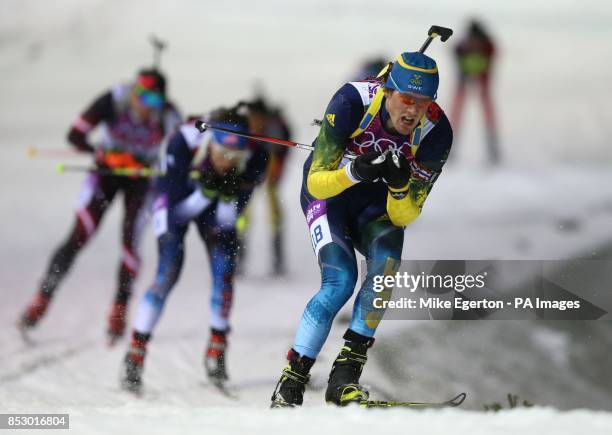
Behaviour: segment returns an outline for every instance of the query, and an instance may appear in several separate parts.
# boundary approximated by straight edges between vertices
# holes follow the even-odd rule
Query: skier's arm
[[[184,124],[170,139],[167,150],[161,161],[165,175],[159,179],[157,189],[161,193],[166,195],[169,208],[173,210],[172,214],[176,222],[184,224],[202,212],[212,204],[219,193],[215,188],[207,192],[206,187],[206,182],[216,175],[215,171],[209,164],[208,157],[199,154],[200,151],[207,152],[207,148],[201,148],[205,135],[211,133],[199,134],[192,124]],[[201,168],[200,177],[197,183],[193,181],[190,175],[195,166]],[[200,160],[201,156],[205,160]]]
[[[191,168],[191,163],[195,151],[191,149],[180,130],[172,135],[169,141],[166,152],[163,157],[161,162],[161,166],[164,170],[164,174],[159,180],[159,188],[172,196],[172,192],[183,191],[189,183],[189,176]]]
[[[93,153],[95,149],[89,142],[87,136],[90,131],[94,129],[96,125],[105,120],[109,120],[113,117],[114,111],[112,94],[110,91],[97,98],[73,123],[68,134],[68,141],[80,151],[89,152]]]
[[[333,97],[327,108],[321,129],[315,143],[312,162],[307,179],[308,192],[317,199],[326,199],[337,195],[358,182],[350,173],[347,166],[338,169],[346,148],[346,142],[357,126],[363,114],[363,105],[358,91],[351,84],[345,84]]]
[[[425,201],[442,169],[448,156],[452,143],[452,129],[446,116],[442,113],[437,125],[432,130],[423,140],[417,153],[417,157],[410,163],[411,175],[406,186],[398,189],[389,188],[387,199],[387,212],[392,223],[397,226],[407,226],[419,216]]]

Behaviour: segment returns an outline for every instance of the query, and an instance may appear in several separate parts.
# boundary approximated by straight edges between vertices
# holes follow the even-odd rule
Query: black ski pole
[[[204,132],[207,130],[219,131],[262,142],[271,143],[304,150],[313,151],[314,146],[272,137],[259,135],[235,131],[230,129],[214,126],[200,120],[195,121],[195,126],[200,132]],[[357,157],[353,155],[349,154],[344,156],[352,160]]]

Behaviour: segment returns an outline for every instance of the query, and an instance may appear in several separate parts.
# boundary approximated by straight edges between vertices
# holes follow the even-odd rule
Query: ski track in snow
[[[289,277],[274,281],[267,276],[269,254],[263,192],[257,193],[246,276],[237,280],[228,365],[235,398],[225,397],[205,380],[201,357],[207,336],[208,262],[194,230],[189,233],[184,273],[169,300],[150,347],[144,374],[145,392],[139,399],[118,389],[118,372],[127,344],[125,340],[113,348],[106,347],[104,335],[106,316],[113,293],[119,250],[119,207],[115,204],[57,294],[47,316],[25,344],[13,324],[31,297],[51,252],[68,231],[82,176],[54,174],[51,160],[25,158],[26,147],[64,148],[64,135],[75,114],[108,85],[127,78],[150,58],[145,38],[153,30],[171,43],[162,63],[170,75],[170,91],[187,114],[250,96],[255,78],[265,76],[264,89],[287,108],[299,142],[310,143],[317,131],[308,125],[363,55],[382,52],[388,56],[406,49],[405,41],[420,41],[429,24],[449,25],[460,34],[466,9],[479,10],[502,40],[497,96],[506,165],[495,169],[482,168],[484,148],[478,128],[480,118],[474,107],[467,107],[465,128],[455,142],[452,158],[433,190],[420,218],[406,230],[405,259],[561,259],[576,255],[610,256],[612,204],[612,185],[609,111],[603,110],[612,95],[598,84],[612,74],[612,61],[602,58],[610,38],[611,7],[604,2],[538,2],[519,0],[509,5],[473,0],[467,6],[446,0],[423,7],[385,0],[375,6],[397,14],[373,14],[366,2],[294,2],[291,8],[279,0],[240,4],[183,0],[178,6],[160,0],[124,2],[58,0],[52,6],[31,0],[5,0],[0,6],[0,94],[0,146],[4,152],[0,165],[0,241],[0,287],[4,301],[0,306],[0,412],[70,412],[72,431],[81,434],[123,433],[300,434],[344,432],[354,424],[355,430],[457,434],[608,434],[612,425],[612,380],[608,372],[612,339],[611,322],[540,323],[532,322],[383,322],[362,379],[377,399],[440,400],[465,390],[469,395],[462,409],[427,411],[334,409],[323,404],[326,379],[347,324],[337,321],[315,366],[303,409],[272,411],[266,409],[305,304],[318,286],[318,270],[297,198],[304,153],[293,152],[281,193],[286,211]],[[443,71],[439,102],[448,109],[452,90],[452,52],[436,42],[430,49]],[[150,228],[143,240],[143,265],[130,313],[153,276],[157,254]],[[537,403],[535,408],[489,413],[478,412],[484,403],[503,402],[508,392]],[[583,76],[583,64],[567,64],[567,53],[579,52],[584,59],[597,59],[598,68]],[[355,38],[353,33],[382,19],[376,38]],[[533,75],[543,67],[563,74]],[[580,86],[566,86],[579,76]],[[416,25],[405,27],[405,15]]]

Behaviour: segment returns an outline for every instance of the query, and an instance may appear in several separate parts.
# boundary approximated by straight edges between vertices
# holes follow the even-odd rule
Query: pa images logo
[[[414,74],[414,75],[410,80],[410,81],[412,85],[420,87],[423,84],[422,77],[420,74]]]

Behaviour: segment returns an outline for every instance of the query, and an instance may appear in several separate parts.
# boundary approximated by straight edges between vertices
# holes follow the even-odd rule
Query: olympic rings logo
[[[371,132],[366,131],[359,136],[363,138],[360,142],[355,137],[353,140],[353,144],[359,148],[359,154],[363,154],[372,151],[376,151],[381,153],[387,150],[391,150],[395,153],[399,152],[403,154],[403,150],[405,146],[409,146],[409,142],[405,141],[399,145],[393,140],[386,138],[382,138],[376,139],[375,134]]]

